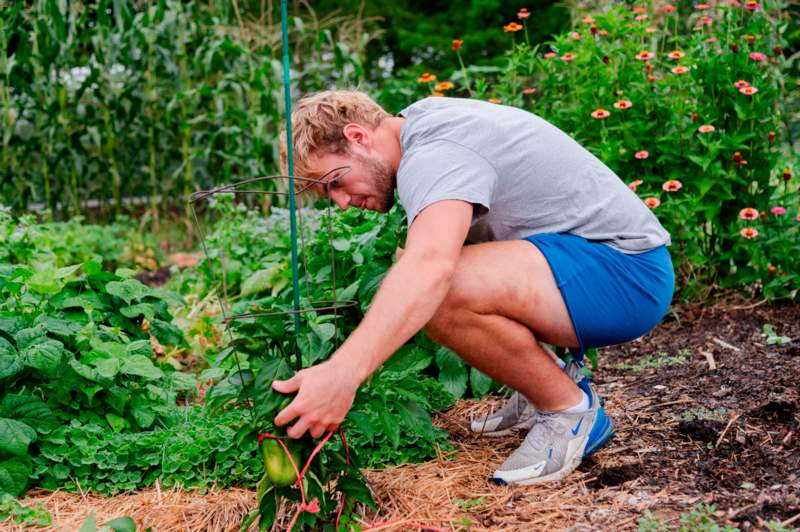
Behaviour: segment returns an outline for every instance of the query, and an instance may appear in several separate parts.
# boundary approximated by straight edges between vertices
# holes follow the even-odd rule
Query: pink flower
[[[678,180],[671,180],[673,179],[663,182],[662,189],[667,192],[675,192],[682,188],[682,183]]]
[[[628,184],[628,186],[631,190],[635,192],[638,186],[642,184],[643,182],[643,180],[634,180],[634,181]]]
[[[638,60],[646,61],[651,59],[656,56],[655,55],[655,54],[649,51],[641,51],[634,57]]]
[[[554,52],[548,52],[544,54],[543,57],[547,59],[555,58],[558,55]]]
[[[566,53],[560,57],[560,60],[567,62],[569,62],[575,59],[575,55],[571,53]]]
[[[741,88],[749,86],[750,86],[750,83],[744,80],[739,80],[734,83],[734,87]]]
[[[739,218],[745,220],[753,220],[758,219],[759,215],[759,211],[757,209],[750,207],[741,209],[739,213]]]
[[[783,215],[787,212],[785,208],[781,206],[775,206],[770,209],[771,213],[777,216],[779,216]]]
[[[638,159],[642,160],[643,159],[647,159],[649,156],[649,152],[645,150],[640,150],[635,153],[635,158]]]
[[[715,127],[712,125],[705,124],[707,125],[701,125],[697,130],[701,133],[709,133],[715,131]]]
[[[761,4],[754,0],[747,0],[746,4],[744,5],[745,9],[752,12],[756,10],[761,7]]]
[[[766,60],[766,56],[764,53],[758,52],[751,52],[753,53],[749,54],[749,58],[756,61],[762,61]]]
[[[741,230],[740,233],[741,236],[747,239],[752,239],[758,236],[759,233],[757,229],[750,227],[746,227]]]
[[[743,87],[739,88],[739,92],[746,95],[751,96],[758,92],[757,88],[753,86],[745,86],[747,87]]]
[[[685,55],[685,53],[681,51],[677,50],[676,50],[674,51],[673,51],[668,54],[668,58],[671,59],[675,60],[683,58]]]
[[[616,101],[613,105],[614,108],[622,110],[628,109],[632,106],[632,102],[628,100],[622,100]]]
[[[679,65],[680,66],[673,67],[671,70],[672,73],[680,75],[681,74],[685,74],[689,72],[689,68]]]
[[[644,202],[649,208],[654,209],[658,207],[661,203],[659,199],[655,197],[649,197],[644,200]]]
[[[591,116],[596,119],[602,119],[606,118],[610,116],[610,112],[604,109],[597,109],[591,113]]]

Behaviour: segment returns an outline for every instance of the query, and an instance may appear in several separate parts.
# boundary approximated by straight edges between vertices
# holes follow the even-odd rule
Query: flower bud
[[[774,131],[769,131],[768,134],[768,141],[772,144],[775,140],[776,135]]]
[[[740,164],[742,160],[742,158],[741,153],[737,151],[733,155],[733,163],[736,164]]]
[[[770,264],[768,267],[769,274],[771,277],[775,277],[777,272],[777,270],[775,266]]]
[[[792,175],[791,171],[787,168],[788,169],[784,169],[782,173],[782,178],[783,180],[788,182],[791,179]]]
[[[739,45],[736,43],[731,43],[730,46],[731,51],[735,53],[739,51]]]
[[[603,56],[602,61],[606,64],[610,64],[610,58],[607,56]]]
[[[592,25],[590,28],[590,33],[593,35],[597,35],[598,31],[598,29],[596,25]]]
[[[779,56],[781,56],[783,52],[783,50],[781,46],[780,45],[776,45],[773,49],[773,51],[774,55]]]
[[[691,116],[691,120],[693,121],[697,121],[700,117],[697,113],[693,113]]]

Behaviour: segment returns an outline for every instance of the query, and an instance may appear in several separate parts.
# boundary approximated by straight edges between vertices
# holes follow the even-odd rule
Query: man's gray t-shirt
[[[625,253],[639,253],[670,243],[670,236],[650,210],[612,170],[560,129],[534,114],[516,108],[468,99],[431,97],[412,104],[398,114],[406,119],[400,138],[402,156],[397,174],[397,188],[410,225],[422,209],[438,201],[456,199],[472,203],[475,208],[467,243],[519,239],[539,233],[566,232],[606,244]]]

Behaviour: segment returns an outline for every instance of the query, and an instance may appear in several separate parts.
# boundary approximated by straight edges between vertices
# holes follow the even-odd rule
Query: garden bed
[[[381,511],[365,516],[365,523],[394,522],[387,530],[408,530],[414,522],[447,529],[494,530],[571,529],[635,529],[647,510],[660,521],[674,522],[701,503],[716,505],[712,518],[746,529],[773,520],[792,527],[800,524],[800,391],[800,305],[717,307],[682,312],[680,321],[670,318],[652,333],[624,346],[602,350],[596,382],[616,423],[616,438],[563,483],[539,487],[496,487],[487,480],[492,471],[522,438],[490,439],[476,437],[468,431],[466,420],[499,406],[500,400],[462,401],[436,421],[450,432],[457,451],[426,463],[368,472],[368,477]],[[201,522],[204,530],[233,530],[255,500],[253,492],[234,490],[208,494],[150,490],[111,499],[61,493],[30,492],[24,503],[42,502],[53,515],[53,529],[74,529],[94,508],[99,522],[125,514],[133,516],[139,524],[159,530],[184,530]],[[764,323],[793,341],[769,345]]]

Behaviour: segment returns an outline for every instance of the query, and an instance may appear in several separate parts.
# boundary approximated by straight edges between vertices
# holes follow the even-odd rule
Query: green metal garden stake
[[[289,184],[289,202],[291,246],[291,258],[293,289],[293,315],[296,340],[300,334],[299,300],[300,302],[298,267],[297,233],[295,190],[291,120],[291,93],[287,13],[287,0],[281,0],[282,53],[283,65],[283,79],[286,115],[287,153]],[[296,357],[295,370],[299,371],[302,367],[302,358],[297,341],[295,341],[295,351]]]

